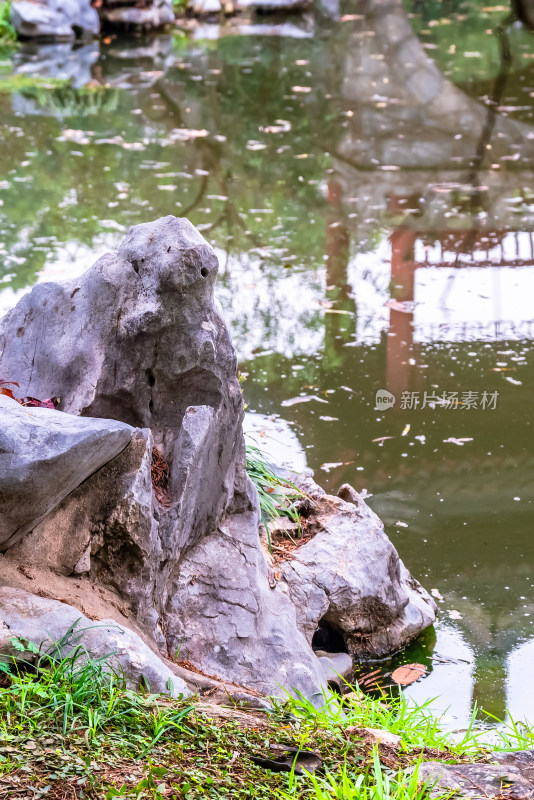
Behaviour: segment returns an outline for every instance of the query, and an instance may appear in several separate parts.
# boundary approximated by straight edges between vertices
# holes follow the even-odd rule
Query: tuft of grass
[[[10,6],[12,5],[6,0],[0,0],[0,44],[4,44],[15,41],[17,37],[15,29],[12,24],[11,19]]]
[[[44,730],[66,736],[71,733],[82,734],[87,741],[94,741],[106,730],[117,728],[122,731],[143,728],[149,738],[145,748],[147,752],[170,727],[180,725],[183,717],[190,711],[191,707],[177,711],[166,707],[162,709],[154,705],[155,695],[145,697],[141,694],[127,690],[124,677],[110,666],[109,659],[114,653],[93,660],[82,645],[72,645],[87,628],[79,628],[76,622],[48,651],[32,642],[13,637],[11,642],[21,656],[0,662],[0,669],[5,685],[0,696],[0,740],[8,739],[12,730],[23,730],[31,739]],[[32,660],[23,657],[27,652]]]
[[[269,551],[272,552],[272,545],[269,528],[269,522],[280,517],[287,517],[298,525],[298,536],[300,536],[300,516],[298,510],[295,506],[295,502],[305,496],[292,482],[285,479],[276,472],[273,466],[257,446],[253,445],[246,445],[246,468],[249,476],[255,485],[259,496],[261,513],[268,540]]]

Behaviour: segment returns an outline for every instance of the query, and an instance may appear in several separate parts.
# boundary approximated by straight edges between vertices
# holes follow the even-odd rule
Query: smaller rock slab
[[[488,798],[505,796],[517,800],[534,798],[534,749],[515,753],[496,753],[492,756],[495,763],[477,763],[448,765],[437,762],[429,762],[422,764],[419,770],[419,780],[428,784],[431,796],[436,797],[451,792],[476,800],[484,800]]]
[[[0,395],[0,551],[7,549],[33,528],[71,492],[97,470],[121,452],[131,440],[134,429],[128,425],[112,420],[84,418],[45,408],[24,407],[9,397]]]
[[[335,684],[340,690],[345,681],[349,679],[353,670],[353,661],[349,654],[343,652],[333,653],[316,649],[315,654],[322,666],[327,680],[329,684]]]
[[[12,657],[30,660],[34,657],[28,652],[23,654],[13,646],[11,639],[15,637],[33,642],[45,652],[52,652],[56,644],[63,639],[71,627],[75,625],[74,634],[61,644],[60,652],[63,657],[80,645],[90,657],[96,659],[108,657],[109,667],[124,677],[129,688],[138,689],[142,683],[153,692],[188,697],[191,693],[184,681],[173,673],[164,663],[142,640],[135,632],[111,619],[96,621],[89,620],[78,609],[58,601],[41,597],[13,587],[0,587],[0,658],[5,661]]]

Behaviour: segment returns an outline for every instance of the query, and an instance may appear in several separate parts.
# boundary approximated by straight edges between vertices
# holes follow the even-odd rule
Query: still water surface
[[[70,277],[88,267],[100,253],[117,246],[128,226],[167,214],[187,215],[215,247],[221,264],[218,291],[237,348],[252,425],[260,432],[274,414],[278,439],[332,491],[346,480],[365,491],[409,568],[439,599],[440,622],[399,659],[426,662],[430,675],[408,690],[418,701],[434,697],[454,728],[467,722],[473,703],[502,719],[508,707],[515,717],[534,719],[534,544],[533,540],[534,438],[532,425],[534,310],[534,34],[507,18],[506,6],[471,3],[370,2],[302,17],[191,25],[189,32],[144,39],[117,39],[72,50],[65,44],[1,53],[0,76],[0,310],[6,310],[36,281]],[[376,409],[376,391],[383,389],[395,395],[394,407]],[[47,79],[36,88],[27,78],[37,73]],[[48,78],[70,78],[75,88],[51,82]]]

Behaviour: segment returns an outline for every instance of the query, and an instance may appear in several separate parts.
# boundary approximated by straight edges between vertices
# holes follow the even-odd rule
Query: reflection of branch
[[[186,216],[197,207],[200,203],[206,191],[208,184],[209,174],[202,176],[202,179],[199,191],[197,195],[193,201],[185,208],[180,209],[180,216]]]
[[[501,59],[500,69],[495,80],[491,96],[488,102],[488,113],[476,151],[473,162],[473,166],[468,177],[469,182],[473,184],[473,188],[478,188],[480,183],[478,174],[482,166],[485,155],[492,136],[497,118],[497,113],[508,79],[512,64],[512,57],[507,30],[507,26],[513,19],[513,14],[509,16],[500,22],[495,31],[498,41]]]

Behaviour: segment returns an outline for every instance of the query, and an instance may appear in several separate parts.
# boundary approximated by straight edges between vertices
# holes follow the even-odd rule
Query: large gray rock
[[[39,397],[55,394],[62,398],[62,410],[79,415],[117,419],[140,428],[149,428],[171,471],[170,500],[166,537],[171,550],[195,543],[205,532],[214,529],[226,508],[244,508],[245,496],[244,442],[241,432],[242,396],[236,374],[236,355],[212,293],[218,266],[214,251],[187,220],[168,217],[130,229],[117,254],[107,254],[77,280],[63,284],[38,284],[0,323],[0,375],[16,376],[22,394]],[[197,410],[205,423],[202,430],[182,434],[182,423],[190,407],[208,407],[209,421],[205,411]],[[196,483],[196,506],[194,516],[183,506],[183,494],[194,479]],[[188,458],[196,459],[196,477],[187,468]],[[195,447],[204,451],[194,456]]]
[[[128,687],[136,689],[146,684],[152,692],[189,696],[191,693],[184,681],[173,673],[136,633],[121,624],[109,619],[96,622],[84,617],[79,610],[64,603],[34,595],[19,589],[0,587],[0,653],[7,662],[9,657],[22,658],[30,662],[34,657],[29,650],[22,654],[12,643],[12,637],[32,642],[44,652],[66,656],[79,646],[91,657],[95,659],[110,657],[105,661],[111,669],[124,676]],[[72,626],[75,626],[72,634],[65,638]]]
[[[309,523],[315,532],[313,538],[295,550],[291,559],[281,564],[281,571],[292,601],[297,611],[297,624],[310,643],[320,621],[342,634],[349,652],[360,657],[382,656],[400,649],[434,621],[436,607],[434,601],[406,569],[393,545],[386,535],[381,521],[352,487],[345,485],[340,491],[344,498],[329,496],[309,478],[300,481],[302,487],[315,504]]]
[[[9,397],[0,395],[0,550],[7,549],[35,526],[76,487],[124,449],[132,437],[133,429],[128,425],[112,420],[81,418],[49,409],[22,406]],[[10,375],[15,376],[16,366],[10,370]]]
[[[41,516],[31,513],[18,530],[26,535],[10,544],[1,562],[12,568],[33,565],[69,580],[112,588],[129,614],[165,656],[188,660],[207,674],[258,692],[280,696],[297,691],[320,705],[326,686],[325,674],[309,643],[319,622],[342,631],[349,651],[365,655],[395,651],[434,619],[433,602],[405,570],[378,519],[352,489],[345,489],[346,500],[328,497],[312,482],[306,488],[316,505],[312,519],[316,535],[279,568],[282,579],[268,565],[260,543],[258,496],[246,473],[242,429],[243,403],[236,375],[236,356],[212,293],[218,264],[212,249],[186,219],[166,218],[130,229],[117,254],[104,255],[86,274],[67,284],[38,284],[0,323],[0,375],[19,381],[21,394],[40,397],[61,395],[63,410],[82,417],[46,412],[82,426],[96,423],[87,416],[119,419],[125,424],[97,421],[107,431],[110,425],[128,433],[121,451],[107,452],[97,472],[88,457],[80,458],[86,471],[45,490],[52,500]],[[11,491],[23,493],[25,482],[14,472]],[[19,439],[14,449],[23,460],[26,445]],[[35,626],[45,612],[37,603]],[[153,491],[153,476],[157,473],[159,490]],[[18,414],[29,413],[9,401]]]
[[[16,0],[11,5],[11,17],[12,23],[19,36],[23,38],[62,41],[70,41],[77,37],[97,36],[100,28],[98,13],[91,5],[89,0],[46,0],[46,2],[35,2],[35,0]]]
[[[301,633],[296,628],[295,609],[273,580],[269,584],[269,570],[258,543],[258,518],[256,510],[246,514],[234,515],[213,534],[205,538],[188,553],[173,576],[167,612],[167,640],[172,650],[179,650],[180,656],[197,664],[206,672],[244,684],[264,694],[286,698],[285,690],[298,691],[317,705],[323,704],[326,680],[320,664]]]
[[[236,357],[212,294],[218,262],[212,250],[188,221],[169,217],[131,229],[116,255],[103,256],[82,278],[69,284],[39,284],[0,323],[0,375],[16,375],[22,393],[37,396],[60,394],[64,409],[77,414],[120,418],[141,427],[126,449],[71,493],[5,556],[15,563],[42,565],[65,576],[80,575],[114,588],[130,612],[166,656],[185,655],[205,672],[259,691],[280,694],[297,689],[318,702],[326,683],[318,661],[297,628],[294,609],[280,589],[271,589],[258,533],[259,517],[256,491],[246,476],[242,429],[242,396],[236,376]],[[152,490],[151,464],[156,445],[168,465],[168,485],[158,501]],[[242,592],[247,598],[242,606],[237,599]],[[198,573],[203,580],[192,590]],[[47,330],[46,344],[38,331]]]

